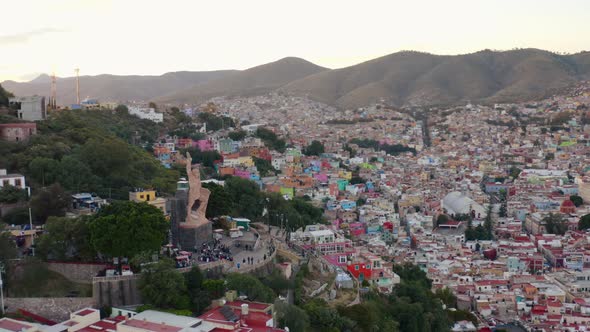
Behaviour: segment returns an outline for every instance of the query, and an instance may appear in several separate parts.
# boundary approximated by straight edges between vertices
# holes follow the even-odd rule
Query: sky
[[[296,56],[329,68],[340,68],[402,50],[415,50],[439,54],[463,54],[485,49],[505,50],[530,47],[572,53],[590,49],[590,0],[354,0],[290,0],[60,0],[2,0],[2,5],[8,14],[0,19],[0,80],[28,81],[41,73],[55,73],[58,77],[73,76],[75,68],[80,68],[80,75],[117,74],[159,75],[171,71],[192,70],[244,69],[290,56]]]

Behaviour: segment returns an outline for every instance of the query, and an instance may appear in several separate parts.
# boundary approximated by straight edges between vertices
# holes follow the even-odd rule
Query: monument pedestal
[[[208,243],[212,241],[212,223],[207,223],[199,226],[180,225],[178,232],[178,243],[183,250],[191,251],[195,250],[199,251],[203,243]]]

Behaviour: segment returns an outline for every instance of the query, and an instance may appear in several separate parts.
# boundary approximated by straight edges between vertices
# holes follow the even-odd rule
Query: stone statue
[[[182,227],[198,227],[209,223],[209,221],[206,217],[206,210],[210,193],[208,189],[201,187],[200,173],[200,169],[198,166],[193,168],[191,155],[187,151],[186,156],[186,167],[189,183],[189,189],[187,207],[187,213],[186,222]]]

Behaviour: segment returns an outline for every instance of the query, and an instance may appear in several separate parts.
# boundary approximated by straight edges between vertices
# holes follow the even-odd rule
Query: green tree
[[[36,157],[28,164],[29,172],[34,180],[42,185],[54,183],[57,179],[59,175],[60,171],[60,162],[52,158],[42,157]]]
[[[302,307],[308,315],[311,327],[319,331],[351,331],[355,324],[350,318],[342,317],[336,309],[330,307],[326,301],[322,299],[312,299],[304,304]]]
[[[450,320],[454,322],[462,321],[465,320],[470,321],[476,326],[480,325],[479,324],[477,317],[468,311],[460,310],[447,310],[447,314]],[[501,330],[496,329],[495,332],[500,332]]]
[[[222,297],[224,293],[225,289],[225,284],[224,280],[212,279],[208,279],[204,280],[202,285],[203,289],[207,291],[208,297],[210,299],[216,299]]]
[[[203,183],[203,187],[208,189],[211,193],[209,197],[206,213],[206,218],[212,218],[227,215],[230,213],[233,202],[230,196],[227,192],[223,186],[218,185],[214,183]]]
[[[282,301],[277,301],[275,304],[277,314],[278,324],[283,328],[288,327],[289,331],[298,332],[304,332],[308,329],[310,325],[309,318],[306,312],[302,309],[294,305],[290,305]]]
[[[310,145],[304,148],[304,149],[303,153],[308,156],[318,156],[323,153],[324,153],[325,149],[323,144],[319,141],[315,140],[313,140]]]
[[[138,203],[130,201],[118,201],[101,209],[94,220],[91,221],[90,225],[91,243],[98,252],[113,257],[133,257],[138,254],[144,252],[157,252],[167,237],[168,224],[161,210],[153,206],[146,203]]]
[[[366,183],[366,180],[363,178],[359,176],[353,176],[350,181],[350,184],[353,185],[358,184],[362,184]]]
[[[561,214],[548,213],[542,220],[545,224],[545,228],[548,234],[552,234],[564,235],[568,228],[567,222]]]
[[[582,216],[579,221],[578,224],[578,229],[581,230],[585,230],[590,228],[590,214],[585,214],[587,215]]]
[[[38,241],[38,253],[46,259],[64,260],[89,261],[93,261],[96,256],[96,251],[90,242],[89,217],[74,218],[56,217],[49,217],[45,226],[45,231]]]
[[[263,127],[257,129],[255,136],[263,140],[266,146],[277,151],[282,153],[286,151],[286,143],[283,139],[279,139],[276,134],[272,131]]]
[[[230,198],[230,202],[232,202],[231,210],[233,215],[243,217],[250,219],[255,219],[261,215],[263,208],[263,197],[257,184],[249,180],[238,177],[231,177],[225,180],[225,189]]]
[[[27,196],[26,190],[21,189],[17,187],[9,185],[6,185],[0,188],[0,203],[6,203],[10,204],[15,203],[26,200]]]
[[[271,162],[265,159],[254,157],[253,158],[256,168],[260,174],[261,177],[263,177],[271,175],[275,175],[276,171]]]
[[[484,220],[483,226],[486,232],[488,238],[491,239],[492,237],[493,228],[492,215],[493,213],[491,204],[489,204],[487,208],[486,215],[486,216]]]
[[[446,287],[441,289],[437,289],[435,292],[435,297],[440,299],[447,307],[448,308],[456,308],[457,304],[457,299],[455,295],[453,294],[452,290]]]
[[[572,195],[571,194],[570,199],[574,204],[577,208],[578,207],[584,204],[583,198],[577,195]]]
[[[5,225],[0,223],[0,264],[7,268],[9,259],[16,258],[18,253],[16,245],[12,238],[10,233],[4,231]]]
[[[117,112],[122,113],[120,112],[128,113],[128,107],[126,105],[120,104],[114,109]]]
[[[288,289],[292,288],[292,283],[287,279],[278,270],[274,270],[270,275],[268,275],[261,279],[262,283],[270,288],[277,294],[282,294]]]
[[[512,166],[509,170],[509,175],[514,179],[518,178],[522,170],[515,166]]]
[[[48,187],[39,190],[32,198],[30,203],[32,211],[36,218],[38,220],[44,223],[49,216],[56,216],[60,217],[65,215],[66,210],[69,205],[69,199],[61,185],[56,183]]]
[[[181,273],[174,268],[173,262],[167,260],[163,260],[144,269],[139,280],[139,289],[143,298],[146,303],[151,304],[158,308],[177,309],[187,309],[189,306],[189,300],[186,294],[187,289],[185,284],[185,280]]]
[[[444,224],[445,224],[451,219],[445,214],[439,214],[436,221],[436,226]]]
[[[261,302],[272,303],[276,296],[272,290],[268,287],[264,285],[261,281],[252,275],[235,273],[232,273],[226,276],[226,285],[227,289],[232,290],[236,290],[246,295],[250,301],[257,301]]]
[[[3,106],[8,107],[9,103],[9,98],[13,97],[15,96],[11,93],[7,91],[0,85],[0,106]]]
[[[247,133],[246,132],[242,130],[237,130],[239,131],[233,131],[228,134],[228,137],[234,141],[240,141],[244,139],[247,135]]]
[[[216,151],[202,151],[196,147],[192,148],[185,149],[181,152],[185,155],[188,151],[191,155],[193,165],[194,164],[201,164],[206,167],[214,167],[216,162],[222,159],[221,155]]]

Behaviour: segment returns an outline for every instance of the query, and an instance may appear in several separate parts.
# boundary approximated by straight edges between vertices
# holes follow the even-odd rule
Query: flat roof
[[[314,236],[319,236],[334,235],[334,232],[330,230],[319,230],[315,231],[310,231],[310,234]]]
[[[75,313],[75,315],[84,316],[85,316],[92,313],[96,312],[98,310],[88,309],[85,309],[81,310]]]
[[[0,320],[0,330],[4,330],[18,332],[22,331],[24,329],[29,329],[33,327],[34,327],[34,325],[23,322],[8,318],[3,318],[1,319]]]
[[[172,326],[165,323],[156,323],[145,320],[139,320],[134,318],[126,321],[122,324],[132,327],[149,331],[160,332],[177,332],[183,329],[183,327]]]

